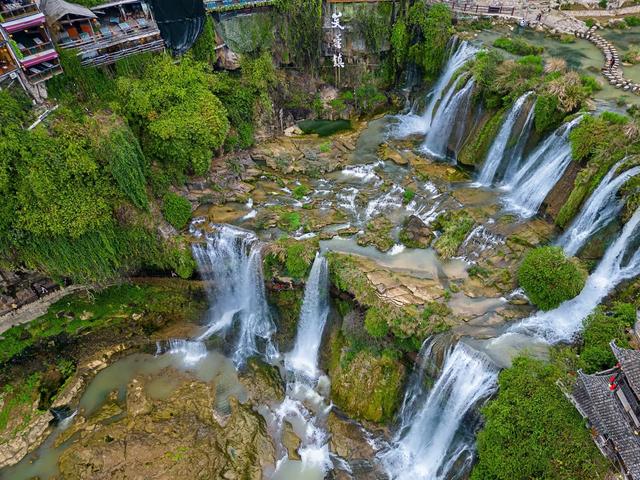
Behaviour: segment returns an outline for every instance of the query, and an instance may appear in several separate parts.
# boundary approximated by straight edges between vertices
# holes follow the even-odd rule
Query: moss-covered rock
[[[283,288],[279,285],[274,286],[278,288],[271,288],[267,291],[269,303],[276,307],[278,314],[276,319],[277,327],[276,336],[277,342],[281,349],[286,351],[293,346],[297,330],[297,325],[303,301],[304,293],[302,288]]]
[[[399,239],[403,244],[409,248],[427,248],[431,243],[433,236],[433,232],[418,216],[413,215],[404,221],[403,227],[399,235]]]
[[[389,219],[383,216],[379,216],[367,223],[364,234],[357,238],[357,243],[362,246],[373,245],[380,251],[385,252],[392,248],[395,242],[391,234],[394,225]]]
[[[284,237],[269,245],[264,254],[263,267],[265,278],[282,277],[290,277],[296,280],[302,280],[306,279],[319,247],[319,241],[317,237],[304,240],[299,240],[289,237]]]
[[[332,380],[331,392],[333,401],[350,416],[357,419],[379,422],[385,422],[392,419],[401,398],[403,383],[407,369],[394,356],[386,352],[378,354],[366,349],[354,352],[351,344],[343,338],[335,340],[339,344],[334,346],[336,352],[330,366],[330,373]]]
[[[434,221],[432,225],[433,228],[440,231],[441,235],[437,238],[433,245],[434,248],[442,258],[449,258],[455,256],[459,248],[473,227],[475,222],[469,213],[465,210],[457,210],[455,211],[448,211],[441,214]]]
[[[502,124],[505,114],[505,109],[492,113],[488,118],[481,126],[472,133],[458,155],[457,159],[459,163],[466,165],[474,166],[482,163],[485,159],[488,151]]]

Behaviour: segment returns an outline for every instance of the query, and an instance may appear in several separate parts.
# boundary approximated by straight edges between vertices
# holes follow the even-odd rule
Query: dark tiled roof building
[[[573,391],[569,396],[580,413],[589,423],[596,443],[600,450],[616,464],[628,480],[640,480],[640,351],[621,349],[612,341],[610,346],[618,361],[617,365],[609,370],[590,375],[579,372]]]

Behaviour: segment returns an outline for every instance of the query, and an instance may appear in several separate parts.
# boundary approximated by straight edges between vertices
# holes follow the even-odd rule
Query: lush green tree
[[[118,89],[122,97],[123,109],[132,123],[140,132],[143,148],[151,158],[159,160],[171,170],[177,178],[186,173],[201,175],[207,172],[214,152],[222,146],[229,130],[229,123],[226,110],[211,88],[213,76],[205,71],[205,65],[193,61],[187,56],[177,65],[170,57],[166,56],[147,66],[144,76],[140,79],[118,78]]]
[[[514,360],[512,367],[501,371],[499,378],[499,394],[482,410],[487,422],[477,438],[479,460],[471,475],[471,480],[590,480],[604,477],[608,469],[608,462],[597,450],[581,417],[555,383],[564,373],[559,367],[526,357],[521,357]]]
[[[579,294],[585,284],[587,273],[575,260],[566,258],[560,247],[545,246],[533,249],[528,252],[518,270],[518,280],[527,295],[535,305],[543,310],[549,310],[555,308],[563,302],[572,298]]]

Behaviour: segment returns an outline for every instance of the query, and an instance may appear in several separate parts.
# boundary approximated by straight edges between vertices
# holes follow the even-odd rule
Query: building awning
[[[2,27],[9,33],[12,33],[17,31],[26,29],[32,27],[41,25],[45,23],[45,15],[39,12],[29,16],[16,19],[2,23]]]
[[[20,61],[21,65],[25,68],[29,68],[35,65],[58,58],[58,53],[52,49],[42,52],[26,57]]]
[[[43,0],[41,7],[49,22],[54,23],[58,21],[62,18],[68,15],[88,19],[96,18],[96,15],[89,9],[83,6],[63,0]]]

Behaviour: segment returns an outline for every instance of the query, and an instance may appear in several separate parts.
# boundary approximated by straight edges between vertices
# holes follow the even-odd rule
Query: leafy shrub
[[[440,230],[442,233],[433,244],[434,248],[442,258],[449,258],[453,256],[457,253],[458,249],[472,228],[475,222],[466,210],[458,210],[456,211],[448,211],[441,214],[436,218],[432,224],[433,229]]]
[[[315,255],[315,252],[308,252],[309,246],[302,242],[294,241],[287,246],[286,251],[286,259],[285,264],[287,273],[292,277],[296,279],[304,279],[307,275],[310,269],[313,258],[311,255]]]
[[[386,336],[390,330],[383,310],[373,307],[368,309],[365,316],[364,325],[366,331],[374,338],[381,338]]]
[[[177,179],[181,174],[190,173],[202,175],[208,171],[215,150],[222,146],[229,130],[229,122],[226,109],[210,88],[214,78],[204,70],[203,65],[185,56],[178,65],[168,56],[163,56],[146,68],[144,76],[140,79],[119,78],[117,84],[124,111],[134,126],[141,131],[143,148],[149,156],[162,162],[176,173]]]
[[[442,4],[436,4],[430,7],[423,2],[416,2],[410,8],[407,15],[407,24],[414,33],[414,37],[417,41],[411,42],[408,52],[408,58],[421,67],[427,79],[434,79],[439,73],[443,62],[445,58],[446,48],[452,32],[452,13],[448,5]]]
[[[533,45],[520,38],[516,38],[500,37],[494,41],[493,46],[504,50],[510,53],[521,56],[528,55],[536,55],[542,53],[544,49],[541,47]]]
[[[588,273],[574,261],[566,258],[561,248],[547,246],[530,250],[526,255],[518,271],[518,280],[527,295],[535,305],[543,310],[549,310],[555,308],[565,301],[577,296],[584,286]]]
[[[189,201],[183,197],[172,192],[168,192],[164,197],[162,211],[164,218],[173,226],[178,230],[184,229],[191,217],[191,205]]]

